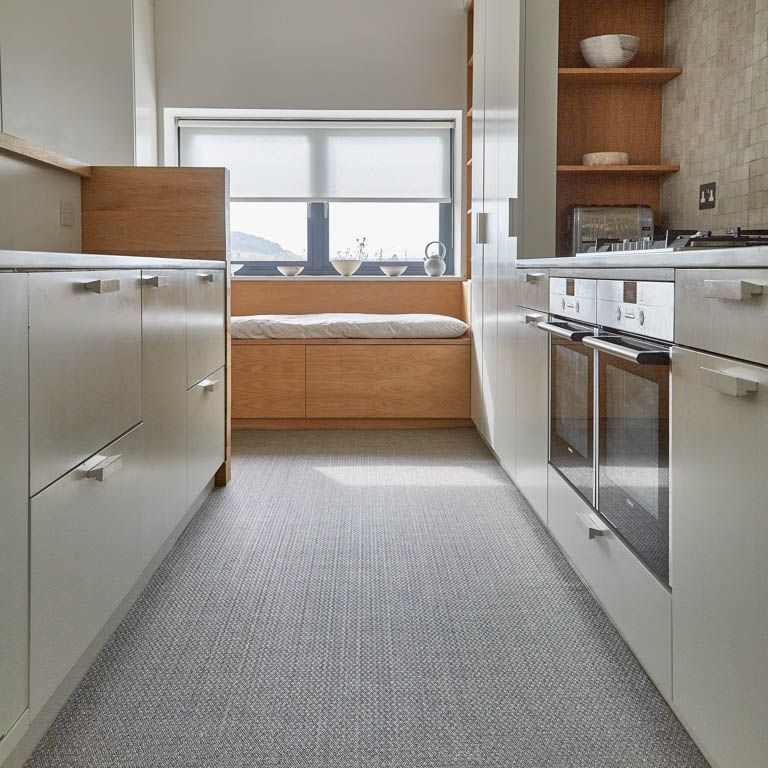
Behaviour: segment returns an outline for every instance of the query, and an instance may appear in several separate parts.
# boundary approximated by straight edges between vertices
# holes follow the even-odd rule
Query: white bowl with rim
[[[382,272],[387,276],[392,277],[396,277],[400,276],[405,273],[407,269],[407,265],[401,264],[380,264],[379,267]]]
[[[331,263],[336,271],[342,276],[351,276],[359,269],[363,262],[363,259],[356,259],[332,258]]]
[[[282,275],[286,277],[296,277],[303,271],[304,267],[297,265],[280,265],[276,267]]]
[[[628,66],[639,50],[640,38],[632,35],[618,34],[607,34],[588,38],[581,41],[580,46],[583,57],[589,66],[595,68],[622,68]]]

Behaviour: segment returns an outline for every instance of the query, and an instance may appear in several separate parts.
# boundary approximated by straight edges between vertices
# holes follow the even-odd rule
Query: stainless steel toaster
[[[574,206],[571,211],[569,222],[571,249],[572,254],[584,253],[594,246],[597,240],[619,241],[628,240],[639,241],[654,235],[654,216],[652,208],[645,206],[635,206],[615,205],[613,206]]]

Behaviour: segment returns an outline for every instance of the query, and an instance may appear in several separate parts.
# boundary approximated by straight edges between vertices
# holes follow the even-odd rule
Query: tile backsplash
[[[668,0],[665,63],[683,68],[683,75],[664,86],[663,160],[681,164],[681,172],[664,181],[662,188],[663,225],[674,228],[717,229],[740,225],[755,228],[768,228],[768,0]],[[710,210],[699,211],[699,185],[717,182],[717,206]]]

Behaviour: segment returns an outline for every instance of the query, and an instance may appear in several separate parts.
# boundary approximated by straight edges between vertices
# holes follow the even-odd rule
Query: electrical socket
[[[76,217],[74,205],[71,202],[60,202],[60,226],[65,227],[74,227],[76,222]]]
[[[711,182],[700,186],[699,199],[699,210],[713,209],[716,208],[716,182]]]

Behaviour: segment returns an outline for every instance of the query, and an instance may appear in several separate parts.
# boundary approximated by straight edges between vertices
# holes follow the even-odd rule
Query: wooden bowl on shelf
[[[628,153],[622,152],[596,152],[584,154],[582,158],[582,162],[584,166],[625,165],[629,165],[629,157]]]

